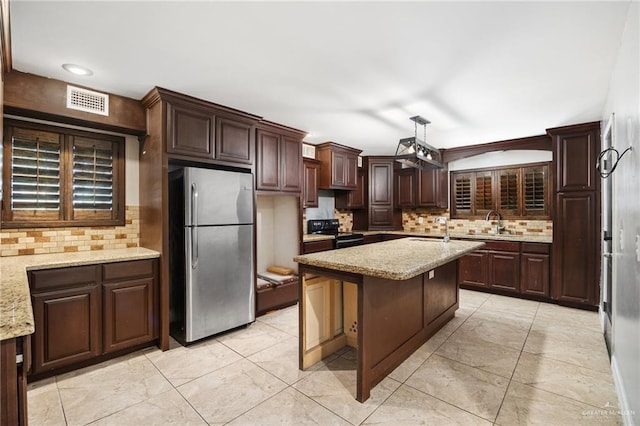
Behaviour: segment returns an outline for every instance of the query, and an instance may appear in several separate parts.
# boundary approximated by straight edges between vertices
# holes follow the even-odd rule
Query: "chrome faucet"
[[[498,219],[496,226],[496,234],[500,234],[501,231],[505,230],[505,226],[501,226],[501,216],[499,212],[494,210],[490,210],[487,215],[486,217],[486,221],[490,221],[490,216],[491,218],[492,214],[496,215]]]
[[[437,217],[434,222],[437,223],[446,225],[445,226],[445,236],[444,234],[443,242],[448,243],[450,240],[448,224],[448,221],[446,217]]]

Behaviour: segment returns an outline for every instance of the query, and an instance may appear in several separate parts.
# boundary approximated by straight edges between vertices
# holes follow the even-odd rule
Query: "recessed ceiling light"
[[[79,65],[67,63],[62,65],[62,68],[71,73],[76,75],[83,76],[89,76],[93,75],[93,71],[85,67]]]

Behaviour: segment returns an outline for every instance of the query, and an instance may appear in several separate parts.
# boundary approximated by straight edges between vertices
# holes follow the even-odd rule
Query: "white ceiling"
[[[330,140],[365,150],[363,154],[394,154],[398,138],[414,135],[412,115],[422,115],[433,122],[427,128],[428,143],[440,148],[482,143],[545,133],[545,128],[600,120],[630,1],[616,2],[262,2],[73,1],[69,2],[10,0],[13,68],[137,99],[141,99],[155,85],[263,116],[267,119],[310,132],[305,140],[314,143]],[[62,63],[76,63],[93,69],[92,77],[76,77],[61,69]]]

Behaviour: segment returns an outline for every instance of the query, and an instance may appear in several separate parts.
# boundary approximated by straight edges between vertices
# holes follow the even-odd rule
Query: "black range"
[[[344,248],[364,244],[364,235],[360,233],[344,232],[339,232],[339,219],[314,219],[307,221],[307,234],[313,234],[330,235],[334,236],[334,248]]]

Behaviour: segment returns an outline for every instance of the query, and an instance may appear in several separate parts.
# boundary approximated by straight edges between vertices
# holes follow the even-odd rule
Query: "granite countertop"
[[[321,241],[324,240],[333,240],[334,236],[333,235],[313,234],[305,234],[303,237],[303,242]]]
[[[408,237],[389,241],[371,244],[296,256],[293,260],[301,264],[320,267],[345,272],[395,280],[405,280],[433,269],[465,255],[484,246],[483,242],[461,241],[451,241],[447,243],[434,239]]]
[[[32,255],[4,257],[0,257],[0,340],[28,335],[34,333],[34,321],[31,303],[27,271],[34,270],[124,261],[155,258],[159,257],[159,252],[143,248],[128,248],[124,249]]]

